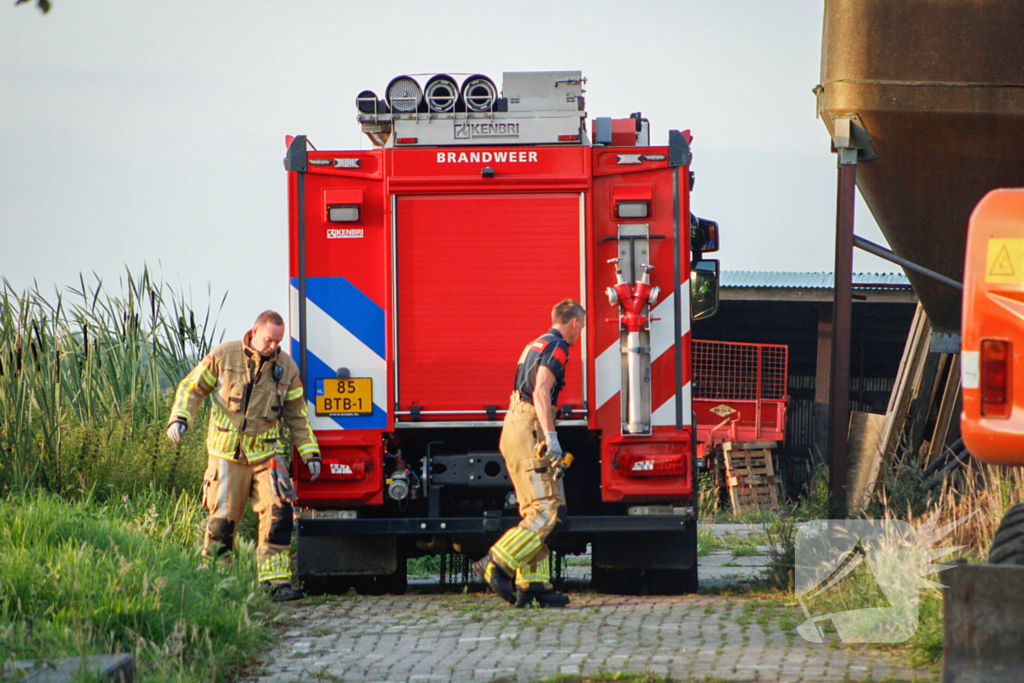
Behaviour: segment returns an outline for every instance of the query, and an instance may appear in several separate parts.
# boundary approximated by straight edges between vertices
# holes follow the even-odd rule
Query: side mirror
[[[719,227],[716,221],[700,218],[691,213],[690,226],[690,245],[691,251],[696,253],[713,252],[718,251],[719,247]]]
[[[719,297],[719,260],[698,260],[691,263],[691,274],[690,278],[691,290],[691,316],[694,321],[710,318],[717,313]]]

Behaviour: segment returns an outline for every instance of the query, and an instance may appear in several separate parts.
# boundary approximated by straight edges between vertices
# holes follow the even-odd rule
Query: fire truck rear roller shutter
[[[549,328],[551,307],[560,299],[580,296],[580,200],[577,194],[528,193],[524,194],[455,195],[399,197],[397,206],[398,368],[399,402],[402,411],[415,404],[423,407],[422,419],[441,419],[437,411],[467,411],[467,419],[486,419],[486,406],[507,407],[517,360],[525,344]],[[560,404],[583,404],[581,355],[578,346],[571,354],[566,387],[560,396]],[[486,333],[474,333],[481,324]]]

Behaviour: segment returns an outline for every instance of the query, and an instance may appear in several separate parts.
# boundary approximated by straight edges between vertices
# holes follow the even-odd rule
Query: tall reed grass
[[[270,604],[257,585],[254,567],[254,515],[244,516],[234,564],[207,565],[200,552],[205,512],[197,496],[206,462],[204,439],[206,410],[199,410],[181,446],[174,446],[163,436],[175,386],[215,343],[216,316],[195,310],[184,292],[167,287],[145,268],[138,276],[128,270],[113,291],[97,278],[46,297],[37,287],[19,293],[4,279],[0,291],[0,521],[0,670],[6,661],[129,651],[138,655],[138,680],[155,682],[228,681],[255,659],[269,638]]]
[[[183,291],[171,289],[145,269],[136,276],[129,269],[120,281],[118,291],[110,292],[99,277],[89,283],[82,275],[78,285],[45,297],[36,286],[19,294],[5,278],[0,293],[0,493],[39,487],[59,493],[154,482],[173,488],[180,482],[174,474],[182,459],[160,436],[169,408],[171,389],[214,344],[215,324],[209,307],[198,315]],[[186,460],[202,450],[186,447]]]

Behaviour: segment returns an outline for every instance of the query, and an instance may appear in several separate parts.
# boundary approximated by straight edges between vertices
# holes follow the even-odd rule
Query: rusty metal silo
[[[832,134],[836,116],[855,114],[869,135],[876,159],[857,164],[857,186],[895,253],[958,281],[962,280],[965,240],[969,213],[984,194],[995,187],[1024,187],[1024,6],[1017,0],[825,0],[818,111]],[[960,292],[910,271],[909,277],[937,331],[959,332]]]

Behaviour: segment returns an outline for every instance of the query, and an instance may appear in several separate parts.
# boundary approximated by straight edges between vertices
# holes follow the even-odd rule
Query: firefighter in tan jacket
[[[269,310],[259,315],[252,329],[240,341],[226,342],[213,349],[179,384],[172,408],[167,436],[178,444],[199,404],[208,395],[213,394],[206,446],[210,457],[204,478],[203,497],[210,514],[205,535],[204,554],[217,557],[234,549],[236,527],[250,498],[260,521],[257,555],[258,577],[277,602],[303,597],[301,592],[290,586],[289,553],[293,524],[294,491],[279,457],[284,451],[280,423],[282,419],[287,423],[296,450],[308,468],[314,481],[320,474],[320,452],[309,423],[304,392],[295,361],[278,348],[284,335],[284,321],[278,313]]]

